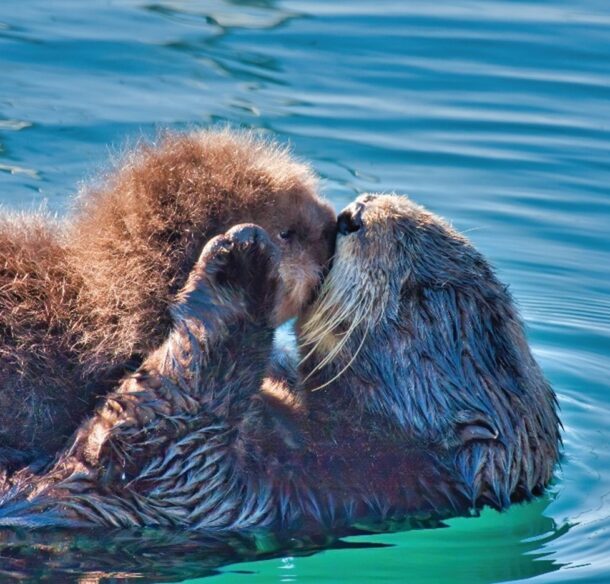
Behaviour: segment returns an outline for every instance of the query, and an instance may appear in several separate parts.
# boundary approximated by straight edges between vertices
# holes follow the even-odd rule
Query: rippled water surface
[[[159,127],[185,127],[226,121],[267,130],[292,143],[297,154],[310,160],[325,180],[324,191],[339,210],[360,191],[402,191],[449,219],[489,257],[512,288],[527,323],[534,351],[559,395],[564,425],[565,459],[549,496],[501,514],[487,510],[480,518],[451,520],[448,528],[352,538],[323,552],[297,551],[258,561],[235,562],[265,557],[265,542],[226,547],[172,535],[103,536],[97,539],[48,535],[35,543],[16,533],[0,552],[1,574],[70,582],[89,570],[82,583],[141,575],[155,582],[215,574],[218,582],[332,582],[491,583],[529,579],[533,582],[610,582],[610,5],[606,0],[556,1],[338,1],[208,0],[203,1],[4,0],[0,5],[0,204],[25,210],[44,204],[62,214],[79,182],[97,173],[126,142],[154,134]]]

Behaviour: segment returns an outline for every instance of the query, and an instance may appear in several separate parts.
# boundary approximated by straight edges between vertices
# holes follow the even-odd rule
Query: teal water
[[[513,291],[527,324],[532,347],[560,398],[566,453],[554,487],[545,498],[502,514],[486,510],[480,518],[451,520],[448,528],[358,537],[323,552],[297,551],[254,562],[257,553],[229,553],[198,541],[152,541],[136,534],[140,546],[107,535],[92,542],[66,537],[29,544],[25,538],[0,550],[0,577],[90,582],[122,580],[140,575],[155,582],[214,575],[217,582],[384,582],[489,584],[502,581],[610,583],[610,5],[606,0],[554,1],[337,1],[209,0],[144,2],[140,0],[4,0],[0,5],[0,204],[27,210],[42,204],[62,214],[79,182],[92,176],[128,141],[153,134],[159,128],[226,122],[265,129],[292,143],[297,154],[310,160],[324,179],[323,189],[338,210],[362,191],[402,191],[449,219],[491,259]]]

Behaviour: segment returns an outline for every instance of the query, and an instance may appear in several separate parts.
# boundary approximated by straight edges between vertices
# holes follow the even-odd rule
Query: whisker
[[[368,334],[369,330],[368,328],[364,330],[363,338],[356,351],[346,366],[335,376],[325,383],[315,388],[310,390],[312,392],[321,390],[329,385],[338,379],[352,364],[357,357],[363,346]]]
[[[315,373],[320,370],[332,361],[339,353],[353,334],[362,321],[366,318],[371,303],[369,302],[361,312],[359,317],[355,318],[349,328],[346,332],[344,337],[340,341],[321,362],[316,365],[303,381],[305,381],[311,377]]]
[[[301,345],[303,347],[313,344],[313,346],[305,356],[301,360],[298,365],[301,365],[315,353],[320,346],[324,339],[328,334],[332,334],[333,329],[342,321],[338,319],[330,322],[327,328],[320,332],[317,336]],[[345,318],[351,317],[355,310],[355,308],[350,314],[346,314]],[[346,331],[346,333],[350,331]]]
[[[329,332],[335,327],[337,322],[345,319],[355,308],[351,305],[342,307],[341,311],[335,310],[335,312],[328,315],[323,315],[326,319],[318,318],[315,328],[313,324],[308,327],[303,327],[304,336],[308,339],[303,344],[309,344]]]
[[[353,321],[349,328],[346,332],[346,334],[327,356],[319,363],[317,364],[312,373],[319,370],[333,360],[347,342],[357,327],[362,321],[366,315],[364,312],[360,317]]]
[[[347,300],[341,302],[335,299],[335,302],[339,304],[339,308],[333,305],[327,314],[323,314],[313,322],[308,323],[310,327],[303,327],[304,334],[303,338],[299,344],[301,348],[307,347],[314,344],[314,351],[319,344],[328,334],[333,333],[340,323],[351,320],[358,309],[357,303]],[[325,309],[317,308],[318,315]],[[308,357],[312,351],[310,351],[307,356]]]
[[[475,231],[483,230],[486,228],[484,227],[473,227],[460,232],[458,233],[461,233],[462,235]]]
[[[316,316],[306,323],[303,327],[303,338],[299,344],[301,348],[311,345],[316,345],[327,335],[337,328],[339,323],[349,319],[357,309],[356,303],[347,301],[339,302],[336,298],[333,305],[326,302],[321,302],[316,308]],[[329,305],[328,309],[325,305]]]
[[[313,344],[318,344],[329,334],[333,333],[341,323],[351,319],[355,311],[354,309],[350,312],[346,312],[340,315],[335,316],[323,323],[321,327],[313,332],[313,333],[299,344],[303,348]]]

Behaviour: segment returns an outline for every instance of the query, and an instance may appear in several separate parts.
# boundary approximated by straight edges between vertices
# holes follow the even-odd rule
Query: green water
[[[292,143],[297,154],[310,160],[324,178],[323,189],[338,210],[361,191],[403,191],[450,220],[490,258],[513,291],[528,326],[532,347],[559,396],[564,424],[565,457],[549,496],[502,514],[486,511],[480,518],[451,520],[448,528],[352,538],[331,550],[294,553],[254,562],[255,552],[220,551],[193,541],[151,540],[149,535],[134,535],[137,545],[110,533],[92,541],[67,534],[32,543],[24,533],[0,551],[0,577],[92,582],[143,576],[145,580],[164,581],[211,576],[217,582],[333,582],[488,583],[525,580],[533,582],[610,582],[610,4],[607,0],[557,1],[336,1],[210,0],[203,1],[3,0],[0,4],[0,204],[25,210],[43,204],[62,214],[79,181],[94,175],[121,146],[166,126],[181,128],[226,121],[267,130]]]

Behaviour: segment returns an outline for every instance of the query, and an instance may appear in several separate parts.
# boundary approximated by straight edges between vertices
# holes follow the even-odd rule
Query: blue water
[[[610,58],[610,5],[607,0],[523,1],[336,1],[210,0],[202,1],[4,0],[0,5],[0,204],[25,210],[43,205],[62,214],[80,182],[96,174],[124,145],[165,126],[181,128],[220,122],[263,128],[292,143],[297,154],[309,160],[324,178],[323,190],[338,210],[362,191],[402,191],[449,219],[490,258],[513,291],[527,324],[532,347],[559,396],[564,424],[565,457],[555,485],[547,497],[501,514],[487,510],[480,518],[451,520],[448,528],[353,538],[343,548],[242,563],[211,554],[158,553],[152,544],[146,555],[129,555],[129,547],[107,544],[105,562],[60,562],[70,543],[23,547],[19,553],[36,561],[10,565],[15,571],[32,564],[41,578],[57,569],[67,580],[89,569],[88,582],[104,581],[104,573],[118,580],[141,572],[154,581],[205,576],[209,565],[219,564],[218,582],[332,582],[489,583],[527,580],[531,582],[610,582]]]

